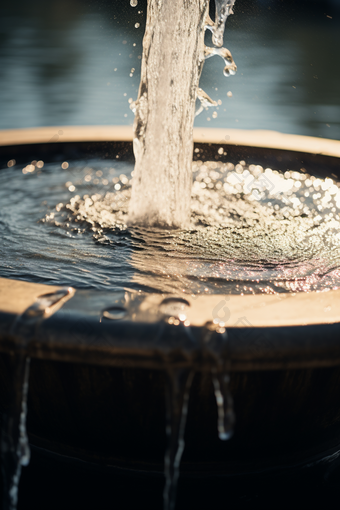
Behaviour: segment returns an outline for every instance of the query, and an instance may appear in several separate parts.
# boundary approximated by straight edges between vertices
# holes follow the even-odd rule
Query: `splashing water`
[[[197,113],[208,106],[217,104],[198,87],[205,58],[219,54],[225,61],[225,76],[236,73],[236,66],[229,51],[222,48],[224,27],[227,17],[232,11],[234,0],[216,1],[216,19],[214,24],[208,16],[209,0],[192,0],[188,2],[184,0],[149,0],[145,35],[143,42],[143,54],[140,85],[138,99],[130,107],[135,111],[134,134],[134,151],[136,160],[129,214],[129,224],[152,225],[160,227],[187,228],[190,219],[191,167],[193,147],[193,127],[196,99],[201,100],[201,107]],[[213,43],[219,48],[207,48],[204,44],[204,35],[207,27],[213,32]]]

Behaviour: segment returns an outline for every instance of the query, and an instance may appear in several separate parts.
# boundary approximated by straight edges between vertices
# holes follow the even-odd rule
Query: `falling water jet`
[[[163,494],[164,504],[164,510],[174,510],[175,506],[180,463],[185,444],[184,439],[185,428],[188,410],[189,395],[194,373],[193,371],[182,369],[170,370],[167,375],[168,379],[166,387],[166,433],[168,441],[164,464],[166,481]]]

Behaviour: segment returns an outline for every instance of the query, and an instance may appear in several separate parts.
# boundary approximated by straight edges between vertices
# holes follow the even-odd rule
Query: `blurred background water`
[[[140,76],[142,41],[145,26],[146,0],[140,0],[137,8],[132,8],[127,0],[15,0],[0,3],[0,129],[58,125],[132,124],[133,116],[127,100],[136,98]],[[195,120],[197,126],[255,129],[270,129],[292,133],[340,139],[340,0],[236,0],[235,15],[228,19],[224,45],[230,49],[238,66],[238,75],[228,78],[223,77],[223,61],[217,57],[208,60],[205,65],[200,86],[214,99],[223,101],[216,110],[217,118],[212,117],[213,109],[205,111]],[[211,37],[207,34],[207,44],[211,43]]]

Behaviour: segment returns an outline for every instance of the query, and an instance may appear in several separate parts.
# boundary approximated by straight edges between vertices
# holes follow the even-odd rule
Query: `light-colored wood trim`
[[[202,326],[209,322],[219,323],[227,328],[232,327],[240,328],[257,327],[280,327],[339,323],[340,319],[340,289],[335,291],[271,295],[228,295],[180,296],[188,301],[190,305],[183,312],[190,324],[196,326]],[[37,297],[43,294],[50,293],[60,289],[60,287],[32,283],[23,281],[0,278],[0,312],[15,314],[21,314],[34,303]],[[153,309],[157,310],[165,296],[158,294],[149,294],[141,304],[139,320],[148,309]]]
[[[258,130],[248,130],[204,128],[194,128],[194,142],[234,145],[242,145],[255,147],[281,149],[340,157],[340,141],[320,138],[286,134],[272,131]],[[9,130],[0,130],[0,146],[26,144],[72,142],[131,141],[133,137],[132,126],[56,126],[49,127]]]

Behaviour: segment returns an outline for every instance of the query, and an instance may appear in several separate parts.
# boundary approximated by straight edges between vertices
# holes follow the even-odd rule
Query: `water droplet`
[[[130,0],[130,6],[132,7],[136,7],[138,4],[138,0]]]

